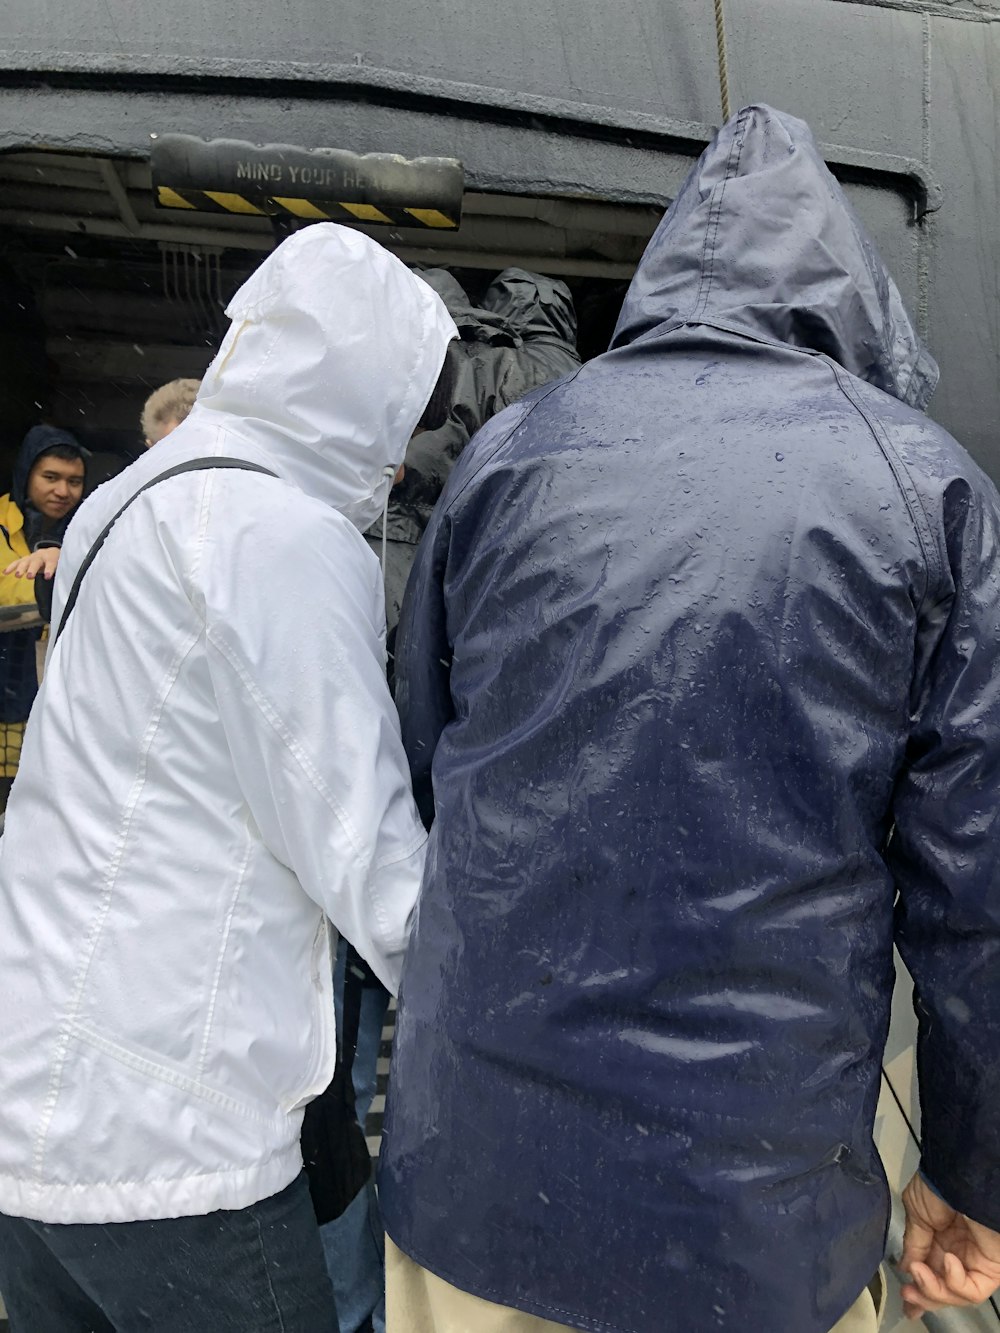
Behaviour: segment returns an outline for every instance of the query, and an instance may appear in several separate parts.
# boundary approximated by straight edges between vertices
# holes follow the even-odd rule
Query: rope
[[[717,40],[720,88],[723,122],[727,122],[731,115],[731,109],[726,41],[724,15],[723,0],[714,0],[715,20]]]

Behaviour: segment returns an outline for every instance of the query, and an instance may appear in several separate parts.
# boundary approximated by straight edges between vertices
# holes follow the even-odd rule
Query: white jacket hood
[[[438,294],[378,243],[348,228],[329,223],[309,226],[284,241],[236,293],[225,312],[233,323],[205,376],[193,415],[211,411],[228,417],[227,428],[265,451],[281,476],[336,509],[363,531],[377,518],[408,443],[436,384],[449,341],[458,333]]]

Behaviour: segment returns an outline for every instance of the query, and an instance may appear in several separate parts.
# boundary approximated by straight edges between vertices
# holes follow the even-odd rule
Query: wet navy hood
[[[699,160],[649,243],[626,297],[611,347],[630,344],[662,325],[703,322],[827,355],[853,374],[914,408],[924,409],[938,382],[938,369],[910,321],[898,291],[874,245],[821,156],[807,124],[764,105],[744,108],[721,129]]]

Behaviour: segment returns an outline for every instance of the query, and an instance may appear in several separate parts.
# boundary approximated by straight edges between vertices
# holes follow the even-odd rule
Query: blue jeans
[[[385,1333],[383,1233],[374,1182],[370,1182],[339,1218],[324,1225],[320,1231],[328,1272],[334,1289],[342,1333],[356,1333],[371,1319],[374,1333]],[[363,1125],[377,1087],[377,1064],[388,994],[381,988],[365,987],[362,992],[357,1044],[352,1070],[352,1079],[359,1122]],[[340,940],[334,974],[334,991],[338,1007],[338,1037],[340,1041],[340,1009],[345,983],[346,941]]]
[[[13,1333],[208,1333],[338,1333],[338,1323],[305,1176],[301,1174],[285,1191],[243,1209],[172,1219],[105,1224],[47,1224],[0,1214],[0,1287]]]
[[[367,1328],[369,1318],[374,1333],[385,1333],[385,1310],[384,1239],[373,1179],[356,1197],[340,1217],[324,1225],[320,1230],[327,1270],[334,1290],[342,1333],[354,1333]]]

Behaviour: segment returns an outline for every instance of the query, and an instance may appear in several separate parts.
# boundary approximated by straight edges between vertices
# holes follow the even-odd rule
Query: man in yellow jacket
[[[0,569],[42,547],[59,547],[68,522],[82,497],[85,479],[84,450],[69,432],[42,424],[29,431],[21,447],[14,470],[11,491],[0,499]],[[4,804],[12,780],[16,773],[24,727],[37,690],[36,644],[40,635],[37,628],[0,632],[0,804]],[[35,600],[34,581],[3,572],[0,576],[0,607],[30,606]]]
[[[199,379],[185,378],[171,381],[161,386],[148,397],[143,408],[140,421],[144,442],[147,449],[167,437],[189,414],[194,404],[201,383]],[[40,546],[1,567],[3,575],[30,582],[42,575],[48,585],[54,578],[60,554],[60,543],[44,543]],[[31,601],[34,594],[25,591],[22,598],[12,598],[15,603],[21,600]]]

